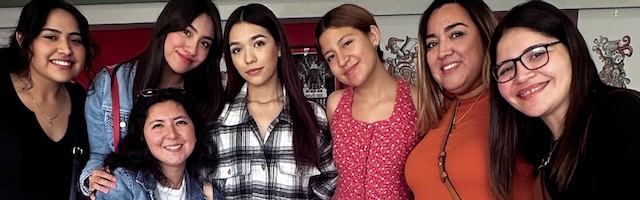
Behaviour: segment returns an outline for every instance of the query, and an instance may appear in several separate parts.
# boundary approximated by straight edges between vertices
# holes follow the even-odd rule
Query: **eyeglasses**
[[[529,70],[535,70],[540,68],[546,65],[549,60],[548,47],[562,42],[558,41],[551,43],[535,45],[530,47],[526,49],[524,53],[519,56],[515,58],[498,63],[493,69],[492,74],[498,83],[504,83],[509,81],[515,78],[517,70],[517,62],[522,63],[523,67]]]
[[[137,96],[138,98],[143,97],[145,98],[157,96],[161,94],[180,95],[184,95],[186,94],[186,90],[178,88],[164,88],[160,89],[156,88],[146,88],[148,89],[144,89],[138,92]]]

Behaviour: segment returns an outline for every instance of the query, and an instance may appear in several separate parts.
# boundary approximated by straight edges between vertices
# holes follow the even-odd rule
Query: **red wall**
[[[118,63],[129,59],[143,51],[148,44],[152,33],[152,28],[130,28],[132,29],[108,30],[97,30],[91,31],[91,35],[98,44],[100,48],[100,54],[93,62],[94,66],[92,71],[98,72],[102,66]],[[291,24],[283,24],[283,28],[288,38],[290,46],[295,49],[305,47],[309,47],[315,45],[314,32],[315,23],[293,23]],[[82,84],[88,89],[90,76],[83,73],[73,80]]]
[[[100,49],[100,53],[93,61],[93,73],[97,73],[102,66],[118,63],[129,59],[143,51],[148,44],[152,32],[152,28],[139,28],[135,29],[111,30],[97,30],[91,31],[91,36],[98,44]],[[88,89],[90,76],[84,73],[73,79],[80,83]]]

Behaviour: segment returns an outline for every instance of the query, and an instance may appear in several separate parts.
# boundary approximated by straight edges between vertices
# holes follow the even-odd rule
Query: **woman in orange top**
[[[488,51],[491,36],[496,25],[496,21],[487,5],[478,0],[435,0],[423,14],[419,25],[420,55],[420,63],[425,65],[418,67],[418,86],[419,90],[418,111],[418,127],[421,133],[427,133],[422,140],[413,150],[407,159],[405,171],[406,180],[416,199],[494,199],[490,184],[488,154],[489,95],[487,90],[489,58]],[[533,167],[523,161],[518,161],[512,197],[516,199],[532,199]]]

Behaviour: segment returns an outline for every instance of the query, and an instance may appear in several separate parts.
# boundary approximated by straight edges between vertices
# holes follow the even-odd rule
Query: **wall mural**
[[[298,74],[303,84],[303,92],[305,97],[326,107],[326,100],[329,94],[336,89],[333,76],[328,66],[328,64],[321,60],[315,52],[309,52],[306,48],[304,53],[297,53],[293,55],[298,65]]]
[[[634,49],[630,46],[631,38],[628,34],[618,40],[609,40],[609,37],[600,36],[599,39],[594,39],[595,45],[591,48],[597,54],[599,58],[604,64],[599,74],[600,79],[606,84],[612,86],[624,88],[627,88],[627,85],[631,83],[631,79],[627,77],[624,67],[625,63],[624,64],[625,57],[631,57]]]
[[[389,38],[385,49],[390,52],[393,56],[386,58],[386,64],[389,64],[387,69],[389,73],[397,77],[400,77],[409,82],[415,84],[417,77],[416,69],[417,57],[418,39],[407,36],[406,35],[406,39],[402,39],[394,37]]]

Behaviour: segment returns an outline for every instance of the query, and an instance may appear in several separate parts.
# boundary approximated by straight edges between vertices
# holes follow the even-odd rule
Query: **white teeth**
[[[523,93],[522,92],[519,96],[522,98],[525,97],[539,90],[545,86],[547,84],[541,84]]]
[[[58,65],[66,66],[70,66],[71,64],[71,62],[64,61],[58,60],[52,60],[51,62]]]
[[[176,150],[182,147],[182,145],[175,145],[173,146],[166,146],[165,148],[169,150]]]
[[[446,71],[451,69],[459,64],[460,63],[457,62],[449,64],[442,68],[445,72]]]

